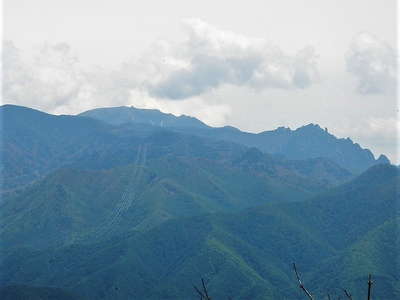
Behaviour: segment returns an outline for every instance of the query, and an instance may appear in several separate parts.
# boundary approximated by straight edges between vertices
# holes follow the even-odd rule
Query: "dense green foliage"
[[[21,107],[2,106],[4,142],[2,149],[3,160],[2,173],[4,180],[0,225],[0,295],[25,299],[45,299],[58,292],[58,299],[81,299],[66,292],[88,299],[197,299],[192,285],[198,285],[202,277],[207,279],[210,292],[216,299],[299,299],[303,297],[291,268],[292,261],[297,263],[308,288],[320,299],[327,293],[342,295],[341,287],[350,290],[356,300],[366,294],[366,276],[371,272],[375,280],[373,294],[376,299],[395,299],[400,297],[398,270],[399,173],[399,169],[388,164],[377,165],[350,181],[350,173],[328,159],[289,160],[229,142],[201,137],[145,124],[126,124],[110,125],[84,117],[54,116]],[[22,179],[18,172],[30,175]]]

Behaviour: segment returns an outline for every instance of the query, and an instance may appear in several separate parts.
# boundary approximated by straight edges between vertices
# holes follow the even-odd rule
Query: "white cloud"
[[[396,138],[398,133],[400,129],[400,121],[395,117],[382,118],[380,117],[371,117],[364,120],[360,120],[357,124],[350,123],[342,127],[342,131],[341,134],[346,134],[358,137],[364,139],[378,139],[382,141],[387,141],[391,140],[396,143]]]
[[[53,44],[45,44],[35,49],[32,55],[28,55],[16,48],[12,42],[3,42],[3,76],[2,80],[3,86],[3,102],[29,106],[37,108],[54,113],[73,113],[99,106],[128,105],[130,84],[126,82],[120,70],[108,70],[98,67],[88,67],[80,63],[68,45],[63,43]]]
[[[33,57],[27,58],[10,42],[3,43],[3,93],[4,101],[20,104],[28,103],[32,105],[50,109],[63,105],[78,96],[83,81],[83,74],[77,69],[78,62],[71,52],[69,46],[65,44],[43,45]]]
[[[176,44],[166,42],[158,47],[156,54],[151,52],[150,56],[159,58],[151,62],[153,74],[149,75],[143,83],[151,95],[158,97],[177,100],[202,94],[226,84],[245,86],[262,89],[267,88],[280,88],[287,89],[309,87],[317,77],[316,56],[313,47],[307,47],[294,56],[287,55],[278,48],[261,39],[250,38],[227,31],[220,30],[198,19],[191,19],[183,22],[187,37],[186,41]]]
[[[213,125],[221,125],[230,112],[229,106],[212,104],[201,97],[224,85],[243,86],[255,89],[276,88],[286,89],[305,88],[312,84],[317,75],[315,54],[313,48],[308,47],[300,51],[295,56],[286,55],[278,48],[261,39],[250,38],[224,30],[220,30],[200,20],[191,19],[183,22],[186,38],[182,41],[176,43],[159,40],[138,59],[129,60],[112,70],[99,67],[87,66],[81,63],[68,45],[64,43],[52,44],[45,44],[33,51],[30,55],[17,49],[13,43],[5,42],[3,46],[3,102],[30,106],[54,113],[74,113],[95,107],[139,104],[177,114],[191,114]],[[174,104],[172,100],[181,100]]]
[[[395,115],[384,118],[382,117],[371,117],[359,120],[356,122],[352,122],[349,120],[346,122],[340,122],[335,129],[335,134],[342,137],[349,136],[357,138],[357,142],[361,144],[363,147],[370,148],[375,153],[384,153],[389,156],[393,163],[399,164],[400,160],[398,148],[398,142],[400,126],[400,120]]]
[[[211,125],[218,126],[225,124],[225,120],[230,113],[230,107],[226,105],[208,103],[200,97],[189,97],[178,102],[149,95],[144,82],[149,80],[149,74],[158,71],[151,68],[158,68],[151,55],[144,56],[139,60],[126,63],[113,70],[96,67],[89,67],[81,65],[67,44],[46,44],[36,49],[33,55],[29,56],[17,49],[13,43],[5,42],[3,46],[3,102],[28,106],[44,110],[53,113],[76,113],[96,107],[128,105],[132,105],[142,108],[160,109],[161,111],[178,115],[184,114],[194,116]],[[176,68],[185,68],[184,62],[174,58],[168,58],[166,62],[172,70]],[[161,45],[167,45],[161,41]]]
[[[353,40],[346,56],[347,70],[357,77],[358,81],[358,92],[366,94],[370,94],[394,92],[396,87],[397,63],[396,52],[390,45],[368,33],[359,33]]]

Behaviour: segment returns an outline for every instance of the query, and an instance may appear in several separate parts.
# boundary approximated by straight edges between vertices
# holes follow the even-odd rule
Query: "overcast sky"
[[[373,151],[376,156],[383,152],[395,161],[398,122],[396,97],[397,25],[395,0],[342,0],[208,1],[193,1],[63,0],[4,0],[3,93],[3,102],[29,106],[53,113],[76,113],[95,107],[129,105],[145,108],[156,108],[170,113],[192,115],[213,126],[232,125],[247,131],[257,132],[283,126],[294,128],[310,123],[317,123],[339,137],[348,137]]]

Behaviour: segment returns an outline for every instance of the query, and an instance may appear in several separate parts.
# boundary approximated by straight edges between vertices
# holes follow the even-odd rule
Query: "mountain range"
[[[164,114],[155,110],[143,110],[127,107],[97,109],[74,116],[68,115],[58,116],[19,106],[5,105],[0,108],[2,144],[1,150],[2,190],[0,229],[0,296],[12,298],[22,294],[27,299],[46,299],[55,293],[62,299],[196,299],[194,288],[204,277],[214,299],[301,299],[302,295],[290,265],[296,261],[307,286],[319,300],[329,294],[342,295],[342,288],[350,289],[355,299],[365,296],[367,274],[372,273],[376,283],[372,294],[378,299],[395,299],[400,297],[397,226],[399,219],[399,170],[383,156],[376,160],[370,151],[347,139],[338,139],[317,125],[308,125],[295,130],[282,128],[257,134],[247,133],[231,127],[213,128],[194,118]]]
[[[149,124],[181,132],[190,132],[190,134],[234,142],[240,144],[250,147],[256,147],[266,153],[282,155],[289,159],[299,160],[323,157],[331,160],[352,172],[359,173],[378,163],[389,163],[388,159],[385,155],[381,155],[376,160],[370,150],[361,148],[359,144],[353,142],[350,138],[340,139],[329,133],[327,128],[323,129],[318,124],[309,124],[294,130],[284,127],[280,127],[274,130],[261,132],[257,134],[240,131],[239,129],[229,126],[218,128],[211,127],[194,118],[186,116],[177,117],[171,114],[166,114],[157,110],[143,109],[137,109],[133,107],[113,107],[109,108],[100,108],[87,111],[78,115],[85,116],[100,120],[110,124],[116,125],[140,123]]]

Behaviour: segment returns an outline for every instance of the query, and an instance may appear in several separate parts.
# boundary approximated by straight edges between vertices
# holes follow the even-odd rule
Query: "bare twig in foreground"
[[[369,274],[368,283],[368,298],[366,299],[370,300],[371,298],[371,286],[372,288],[371,274]]]
[[[343,289],[344,292],[348,299],[352,300],[352,297],[350,293],[345,289]]]
[[[211,300],[211,297],[209,297],[207,289],[205,282],[203,278],[201,278],[202,286],[202,290],[201,290],[196,286],[195,285],[193,286],[196,291],[199,295],[200,296],[200,300]]]
[[[311,300],[313,300],[313,298],[311,294],[304,286],[297,271],[297,269],[295,263],[293,263],[293,268],[297,278],[300,287],[308,297]]]

